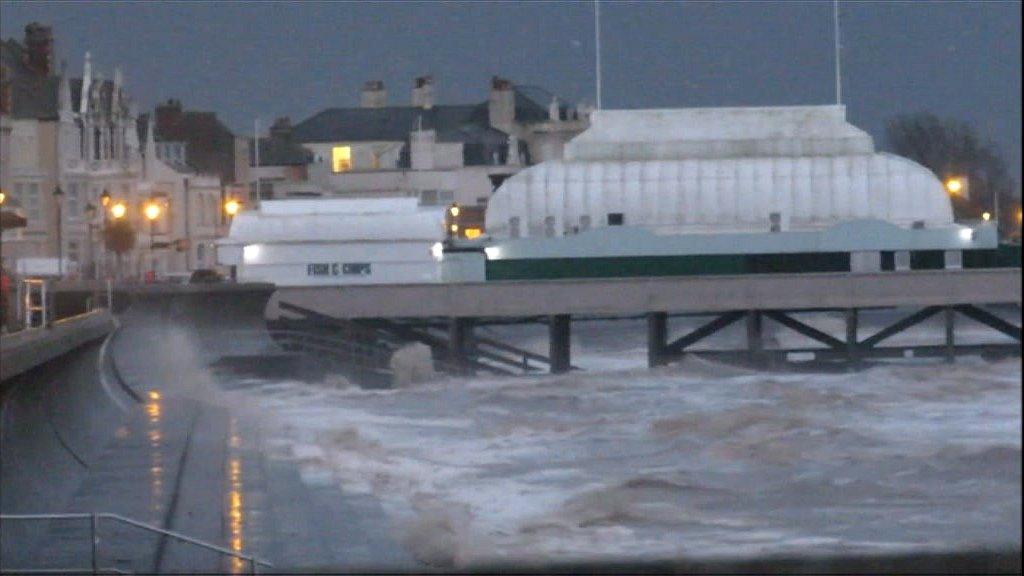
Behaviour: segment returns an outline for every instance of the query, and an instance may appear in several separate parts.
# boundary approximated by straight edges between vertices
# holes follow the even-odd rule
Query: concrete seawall
[[[66,354],[88,343],[103,338],[115,329],[114,316],[105,308],[62,319],[54,322],[50,327],[25,330],[0,337],[0,381],[4,382]]]

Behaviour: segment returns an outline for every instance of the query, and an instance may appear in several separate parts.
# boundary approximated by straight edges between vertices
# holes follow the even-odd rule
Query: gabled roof
[[[376,108],[333,108],[327,109],[294,126],[292,136],[294,141],[303,143],[326,142],[391,141],[395,142],[406,141],[410,132],[418,129],[435,130],[439,141],[463,142],[488,135],[505,139],[505,134],[490,127],[486,104],[474,105],[439,105],[427,109],[411,106],[392,106]]]

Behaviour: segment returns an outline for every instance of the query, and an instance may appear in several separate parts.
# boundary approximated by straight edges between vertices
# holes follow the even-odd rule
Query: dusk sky
[[[413,77],[429,73],[435,77],[438,103],[468,103],[486,100],[490,76],[500,75],[520,84],[539,85],[572,101],[594,102],[593,2],[364,2],[287,3],[225,2],[2,2],[2,37],[22,39],[24,25],[34,20],[54,26],[58,60],[66,59],[74,75],[80,74],[84,51],[91,51],[94,65],[109,79],[114,64],[122,65],[130,91],[144,110],[167,98],[179,98],[187,109],[214,110],[233,130],[249,133],[255,116],[266,126],[277,116],[290,116],[295,123],[328,106],[355,106],[364,80],[383,79],[390,103],[407,104]],[[825,104],[834,102],[831,2],[607,2],[602,3],[604,108]],[[882,147],[885,121],[897,113],[925,111],[970,122],[998,145],[1018,182],[1021,177],[1021,2],[850,2],[841,2],[843,46],[843,99],[853,123],[871,132]]]

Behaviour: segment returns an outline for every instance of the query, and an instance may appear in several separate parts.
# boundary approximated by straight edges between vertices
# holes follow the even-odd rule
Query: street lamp
[[[945,182],[945,187],[950,194],[959,195],[964,191],[966,184],[964,179],[960,177],[950,177]]]
[[[224,211],[229,217],[233,217],[241,210],[242,206],[241,202],[235,198],[230,198],[225,201],[224,206]]]
[[[57,225],[56,230],[56,238],[58,250],[58,277],[63,279],[63,255],[62,232],[62,226],[61,205],[64,193],[58,185],[53,192],[53,196],[55,200]]]
[[[111,200],[111,196],[108,190],[105,188],[100,197],[101,205],[105,208],[110,204]]]
[[[96,206],[89,202],[85,208],[87,232],[87,243],[89,247],[89,264],[88,277],[93,280],[96,276],[96,268],[95,247],[93,241],[93,235],[94,221],[97,211]]]
[[[127,205],[123,202],[120,201],[113,204],[110,208],[110,213],[112,217],[116,220],[122,219],[126,216],[127,212]]]
[[[155,275],[156,270],[155,253],[155,245],[154,241],[155,235],[155,225],[156,221],[161,215],[162,209],[159,203],[155,199],[150,199],[145,205],[143,209],[143,213],[145,217],[149,222],[150,234],[150,254],[152,261],[152,265],[151,272]]]

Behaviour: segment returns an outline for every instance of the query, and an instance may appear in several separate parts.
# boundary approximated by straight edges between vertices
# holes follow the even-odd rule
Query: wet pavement
[[[238,411],[222,394],[219,381],[206,366],[227,353],[251,353],[270,344],[257,337],[202,338],[172,322],[155,322],[143,312],[122,315],[122,329],[105,345],[89,345],[57,364],[26,376],[5,399],[2,418],[3,439],[0,508],[4,513],[104,512],[117,514],[271,562],[275,571],[322,567],[335,570],[369,566],[415,567],[394,537],[387,517],[373,498],[346,494],[335,486],[302,478],[292,461],[276,458],[264,448],[260,415]],[[104,518],[99,525],[99,566],[134,572],[247,573],[250,567],[243,561]],[[61,520],[30,523],[3,522],[3,568],[86,568],[90,565],[89,520]]]

